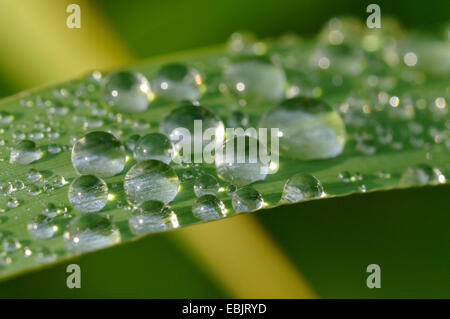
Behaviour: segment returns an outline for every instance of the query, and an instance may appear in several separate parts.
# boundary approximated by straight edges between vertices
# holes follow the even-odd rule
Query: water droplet
[[[2,124],[3,125],[12,123],[14,119],[14,116],[9,113],[5,111],[0,111],[0,124]]]
[[[126,142],[125,144],[128,149],[132,151],[134,151],[135,147],[137,143],[140,138],[140,135],[136,134],[130,136]]]
[[[105,182],[101,178],[91,175],[83,175],[73,180],[69,188],[68,193],[68,197],[71,204],[77,209],[81,211],[86,213],[97,212],[103,209],[107,202],[108,196],[108,188]]]
[[[439,183],[439,178],[440,172],[435,170],[431,167],[425,164],[421,164],[407,168],[401,177],[399,184],[402,186],[425,185],[426,184],[435,184]]]
[[[33,185],[28,186],[27,190],[27,194],[31,196],[36,196],[42,193],[42,189],[37,185],[35,184],[31,184]]]
[[[337,156],[343,151],[346,137],[345,125],[339,114],[328,105],[316,99],[301,97],[286,100],[277,106],[270,109],[263,117],[259,126],[265,128],[278,128],[282,134],[279,143],[281,153],[289,157],[302,160],[323,159]]]
[[[226,141],[216,155],[215,162],[217,174],[223,179],[240,187],[260,180],[264,180],[269,170],[269,163],[263,163],[258,155],[260,147],[266,147],[255,138],[248,136],[239,136],[241,135],[230,138]],[[227,157],[227,149],[234,149],[233,156]],[[240,150],[238,145],[244,145],[244,149]]]
[[[346,171],[340,172],[338,176],[343,182],[348,183],[351,181],[351,177],[352,177],[350,172]]]
[[[296,174],[287,181],[284,187],[282,195],[281,202],[288,203],[294,203],[306,200],[323,196],[324,193],[323,188],[319,180],[315,177],[309,174]]]
[[[34,255],[35,260],[39,263],[47,263],[52,262],[57,259],[55,258],[57,257],[56,253],[48,248],[44,247],[39,247],[35,249],[35,253]]]
[[[196,69],[180,63],[174,63],[163,66],[151,81],[151,86],[156,96],[164,100],[175,101],[189,100],[191,101],[196,100],[201,96],[202,86],[202,78],[200,74]]]
[[[2,247],[5,252],[12,252],[17,250],[21,248],[22,246],[20,242],[16,238],[11,236],[6,236],[8,237],[3,238],[2,243]]]
[[[15,164],[13,163],[19,164],[26,165],[38,160],[43,156],[42,152],[33,141],[27,140],[22,140],[11,150],[10,157],[10,163]]]
[[[213,112],[201,106],[195,106],[191,104],[186,105],[183,105],[175,109],[166,117],[162,120],[160,127],[160,132],[166,135],[172,142],[176,150],[182,149],[182,143],[185,143],[183,134],[186,133],[179,130],[182,128],[188,130],[190,134],[192,149],[195,153],[194,144],[206,146],[212,141],[207,140],[203,140],[203,133],[208,129],[212,129],[215,134],[215,143],[220,144],[223,142],[224,134],[224,124]],[[204,131],[199,134],[194,129],[195,121],[201,121],[201,125],[200,129]]]
[[[216,178],[213,176],[209,174],[200,174],[200,175],[196,177],[193,189],[196,196],[199,197],[205,195],[217,195],[219,188],[219,184]]]
[[[161,161],[167,164],[171,163],[172,150],[172,146],[170,141],[165,135],[158,133],[150,133],[140,138],[137,143],[134,150],[134,157],[136,161],[141,161],[148,160],[152,159]]]
[[[50,154],[57,154],[61,152],[61,147],[59,145],[55,144],[50,144],[47,149]]]
[[[212,220],[221,218],[226,216],[226,211],[225,206],[222,201],[213,195],[204,195],[198,198],[197,198],[192,207],[192,211],[195,216],[200,219],[205,220]]]
[[[120,242],[121,238],[118,228],[112,224],[108,218],[95,214],[84,214],[74,218],[68,225],[64,234],[64,240],[66,248],[71,252],[82,252],[89,251],[113,245],[114,244]]]
[[[286,78],[283,70],[277,66],[266,60],[261,58],[244,58],[234,62],[227,67],[224,74],[226,83],[229,89],[236,97],[252,102],[258,102],[275,101],[280,99],[283,97]]]
[[[189,180],[193,178],[195,174],[195,173],[194,169],[190,168],[186,168],[183,172],[182,177],[183,181],[185,180]]]
[[[42,212],[42,214],[50,218],[53,218],[61,214],[66,211],[66,209],[59,207],[52,203],[48,203],[44,208]]]
[[[226,193],[230,196],[231,196],[235,193],[233,192],[236,192],[237,188],[235,185],[231,184],[227,185],[226,189]]]
[[[250,186],[246,186],[239,189],[233,193],[232,198],[232,206],[236,212],[247,212],[257,210],[264,206],[264,201],[262,196],[257,190]]]
[[[56,175],[52,177],[50,181],[51,186],[53,186],[55,188],[60,188],[64,186],[68,183],[63,176],[57,175]]]
[[[99,132],[92,132],[79,139],[75,144],[72,151],[72,163],[75,169],[81,174],[86,175],[91,174],[102,177],[111,177],[121,172],[124,168],[126,160],[126,155],[125,150],[121,142],[110,133],[103,132],[97,131]]]
[[[120,72],[115,72],[108,75],[104,80],[102,89],[104,101],[109,105],[122,112],[130,112],[128,113],[141,112],[147,110],[149,102],[152,98],[152,94],[148,80],[142,74],[135,72],[122,71]]]
[[[8,195],[12,193],[13,191],[13,187],[11,183],[9,182],[0,182],[0,194],[3,195]]]
[[[132,203],[136,205],[152,200],[155,201],[160,201],[166,204],[172,201],[177,196],[179,185],[179,180],[177,175],[173,169],[168,165],[160,161],[154,160],[146,160],[136,164],[126,173],[124,180],[124,187],[128,200]]]
[[[35,238],[38,239],[47,239],[52,238],[57,228],[54,224],[51,218],[50,218],[45,215],[38,215],[33,218],[31,222],[27,224],[27,228],[30,235]]]
[[[7,265],[11,264],[12,260],[10,256],[9,256],[5,253],[4,252],[0,252],[0,266],[9,266]]]
[[[128,221],[131,231],[137,235],[168,230],[179,227],[178,219],[176,215],[169,207],[165,207],[163,202],[156,201],[148,201],[135,208]]]
[[[9,197],[7,201],[7,202],[6,206],[10,208],[15,208],[19,206],[20,206],[20,202],[14,197]]]

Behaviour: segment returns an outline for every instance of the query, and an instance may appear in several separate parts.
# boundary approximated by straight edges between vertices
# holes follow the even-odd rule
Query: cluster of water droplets
[[[414,36],[406,36],[394,21],[385,20],[383,29],[368,30],[357,20],[334,18],[324,27],[314,43],[289,34],[269,44],[245,32],[231,35],[227,54],[217,54],[198,61],[170,63],[142,73],[130,70],[102,74],[98,71],[50,90],[22,96],[17,110],[0,111],[0,159],[7,169],[20,170],[22,178],[0,182],[1,207],[0,214],[0,268],[11,264],[18,255],[47,263],[57,258],[57,252],[45,247],[47,241],[63,240],[66,249],[73,254],[112,245],[129,236],[116,221],[126,215],[130,232],[139,235],[172,229],[201,220],[214,220],[238,213],[246,213],[279,203],[294,203],[339,193],[335,189],[364,192],[385,185],[405,186],[444,183],[450,167],[437,167],[431,164],[434,148],[450,151],[449,85],[434,90],[421,90],[429,81],[437,81],[450,72],[449,56],[440,56],[438,52],[448,52],[448,40],[430,37],[423,41],[414,41]],[[373,155],[394,153],[399,150],[424,150],[423,163],[396,163],[397,170],[363,173],[343,170],[331,176],[309,174],[323,159],[337,168],[346,155],[361,162]],[[269,163],[253,157],[251,145],[271,151],[271,143],[245,131],[243,136],[228,136],[225,128],[278,128],[280,163]],[[5,220],[14,219],[14,210],[22,207],[29,218],[25,228],[37,243],[29,246],[1,227]],[[243,154],[235,152],[233,158],[217,157],[208,163],[194,161],[205,146],[224,154],[228,148],[236,148],[242,141],[245,145]],[[66,176],[58,173],[69,153],[74,171]],[[196,133],[196,121],[214,133],[208,141]],[[45,203],[39,215],[27,214],[36,203]],[[183,133],[190,133],[191,154],[186,153]],[[52,199],[62,191],[67,196],[67,204]],[[193,209],[178,211],[178,203]],[[282,174],[286,166],[291,173],[295,167],[296,174]],[[263,179],[274,188],[261,187]],[[421,43],[438,49],[432,51]],[[275,168],[281,173],[271,174]]]

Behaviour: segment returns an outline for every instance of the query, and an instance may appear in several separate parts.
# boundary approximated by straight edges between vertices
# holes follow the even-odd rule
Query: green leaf
[[[421,165],[433,176],[421,184],[444,183],[450,160],[448,127],[449,123],[448,108],[445,104],[449,94],[448,80],[427,66],[407,67],[401,63],[394,67],[387,65],[381,52],[362,52],[358,46],[352,47],[359,52],[349,60],[347,53],[335,52],[320,62],[324,70],[309,62],[315,53],[321,54],[324,40],[306,41],[280,39],[263,43],[246,43],[246,49],[251,48],[252,53],[263,53],[285,69],[288,83],[287,95],[299,94],[320,98],[340,112],[346,123],[347,139],[344,152],[335,158],[300,161],[281,155],[278,171],[251,185],[262,194],[267,208],[279,205],[284,186],[287,180],[297,173],[311,174],[321,182],[326,197],[344,196],[356,192],[369,192],[416,185],[417,179],[409,181],[402,177],[409,168]],[[7,244],[13,237],[19,241],[15,250],[0,252],[0,279],[73,257],[64,246],[63,233],[72,217],[83,214],[70,206],[67,195],[69,184],[59,187],[52,186],[52,179],[61,175],[68,183],[78,176],[71,163],[71,143],[91,131],[110,131],[118,135],[123,143],[132,135],[158,131],[159,123],[179,103],[168,103],[155,99],[146,112],[133,114],[119,113],[103,104],[99,96],[99,84],[86,76],[76,80],[20,94],[0,101],[2,120],[11,115],[15,118],[10,124],[6,119],[1,130],[3,145],[0,149],[0,179],[2,190],[0,220],[0,240]],[[182,62],[197,68],[204,77],[207,90],[199,102],[222,118],[225,122],[230,111],[241,108],[249,117],[251,126],[257,127],[261,115],[271,107],[273,103],[249,103],[244,107],[230,94],[222,90],[222,72],[225,65],[234,58],[223,46],[155,60],[125,69],[140,72],[150,79],[160,67],[170,62]],[[122,242],[138,239],[127,226],[130,211],[123,189],[124,174],[136,163],[129,152],[130,159],[121,174],[105,179],[113,197],[99,214],[110,218],[120,231]],[[39,215],[49,203],[69,211],[55,219],[58,229],[52,239],[38,240],[30,236],[26,227],[35,215]],[[9,164],[10,149],[22,135],[38,134],[44,132],[44,138],[35,141],[45,153],[42,159],[28,165]],[[180,192],[170,206],[177,216],[181,227],[202,222],[191,213],[196,196],[193,191],[193,178],[182,181]],[[39,171],[44,178],[35,184],[43,193],[33,196],[27,190],[34,185],[25,177],[32,168]],[[224,190],[228,183],[220,179],[221,190],[218,196],[228,210],[227,217],[235,215],[230,197]],[[48,249],[56,255],[53,261],[45,263],[37,258],[42,247]],[[355,75],[350,71],[358,54],[362,54],[362,70]],[[200,165],[200,170],[217,176],[214,165]],[[53,155],[47,151],[50,144],[62,146],[62,152]],[[180,178],[186,169],[171,163]]]

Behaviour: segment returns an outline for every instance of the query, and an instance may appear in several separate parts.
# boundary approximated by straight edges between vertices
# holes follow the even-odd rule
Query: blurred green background
[[[421,298],[450,298],[450,238],[448,230],[450,223],[449,205],[450,185],[376,193],[323,200],[273,209],[232,219],[256,218],[270,238],[321,298]],[[225,42],[231,33],[240,30],[250,30],[260,37],[272,37],[293,31],[305,37],[314,35],[326,21],[335,16],[352,15],[363,20],[367,17],[366,6],[373,1],[236,1],[175,0],[169,1],[117,1],[97,0],[89,1],[90,7],[102,13],[111,31],[132,56],[138,59]],[[82,271],[82,288],[70,290],[65,286],[67,262],[0,283],[0,297],[21,297],[62,298],[67,297],[198,298],[240,297],[229,290],[197,256],[179,242],[180,238],[171,233],[154,235],[138,241],[84,256],[69,262],[80,264]],[[450,1],[377,1],[383,14],[395,17],[408,29],[413,28],[432,32],[449,20]],[[11,68],[0,67],[0,97],[28,88],[28,81],[11,81]],[[371,289],[366,288],[366,266],[372,263],[380,264],[382,271],[382,289]],[[250,257],[245,266],[256,270],[268,260]],[[61,22],[65,22],[66,12],[61,12]],[[23,55],[32,59],[32,50]],[[195,232],[195,227],[213,227],[208,224],[192,227]],[[46,0],[48,7],[57,0]],[[33,23],[47,23],[36,18]],[[262,287],[267,278],[260,277]],[[19,78],[32,75],[21,73]],[[229,221],[215,222],[218,226]],[[5,66],[9,61],[3,60],[1,66]],[[2,51],[8,51],[8,47],[2,46]],[[238,259],[229,263],[240,263]],[[7,31],[14,33],[14,27]],[[246,285],[244,276],[242,284]]]

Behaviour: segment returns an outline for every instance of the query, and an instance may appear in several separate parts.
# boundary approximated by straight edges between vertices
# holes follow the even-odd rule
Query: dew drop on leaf
[[[101,177],[111,177],[123,171],[126,161],[126,155],[125,150],[121,142],[111,134],[106,132],[96,131],[87,134],[78,140],[73,147],[72,152],[72,162],[73,166],[80,174],[85,175],[91,174]]]
[[[262,196],[256,189],[251,186],[245,186],[235,191],[232,196],[232,206],[236,212],[247,212],[256,210],[261,209],[264,205],[264,200]]]
[[[128,223],[131,230],[134,234],[139,235],[143,234],[163,231],[179,227],[178,219],[175,213],[168,207],[164,205],[164,203],[156,201],[148,201],[135,208],[129,218]]]
[[[202,220],[213,220],[221,218],[226,216],[226,211],[224,203],[214,195],[204,195],[198,198],[197,198],[192,207],[192,213],[198,218]]]
[[[138,140],[136,144],[133,152],[135,160],[139,162],[140,161],[148,160],[152,159],[161,161],[167,164],[171,163],[172,155],[172,146],[170,141],[165,135],[158,133],[151,133],[142,137]]]
[[[68,251],[75,253],[89,251],[113,245],[114,244],[120,242],[121,238],[119,229],[106,217],[95,214],[84,214],[74,218],[67,226],[64,235],[64,242]]]
[[[213,176],[209,174],[199,174],[195,179],[194,185],[193,187],[195,195],[198,197],[205,195],[217,195],[217,194],[219,190],[219,184],[216,178]]]
[[[283,69],[262,58],[242,58],[231,63],[225,70],[224,74],[225,82],[231,93],[239,99],[243,99],[251,103],[276,101],[283,98],[286,81],[286,77]]]
[[[301,160],[324,159],[334,157],[340,154],[343,150],[346,138],[346,132],[344,123],[339,114],[328,105],[316,99],[301,97],[285,100],[278,105],[270,109],[263,117],[259,125],[262,128],[279,128],[281,135],[279,142],[280,149],[280,153],[292,158]]]
[[[34,217],[33,217],[32,221],[27,224],[27,228],[30,235],[35,238],[38,239],[47,239],[52,238],[54,234],[57,229],[52,220],[52,219],[47,216],[42,214],[43,215],[38,215]]]
[[[202,126],[200,129],[204,132],[209,129],[213,131],[215,136],[214,142],[217,144],[221,144],[224,137],[224,124],[216,114],[204,107],[187,104],[174,109],[171,113],[162,120],[159,130],[171,140],[174,145],[176,150],[180,150],[185,142],[183,134],[188,132],[182,132],[180,128],[186,129],[189,133],[191,137],[191,152],[195,153],[194,144],[206,146],[212,141],[203,140],[203,134],[195,134],[195,123]]]
[[[83,175],[73,180],[69,187],[68,193],[68,197],[70,202],[74,207],[82,212],[89,213],[93,212],[97,212],[103,209],[107,202],[108,198],[108,188],[105,182],[101,178],[91,175]]]
[[[10,155],[10,164],[20,164],[25,165],[29,164],[38,160],[42,157],[43,153],[37,146],[33,141],[27,140],[21,140],[17,145],[12,148]]]
[[[290,178],[285,184],[280,202],[285,203],[294,203],[302,201],[309,199],[321,197],[324,192],[323,188],[319,180],[315,177],[309,174],[305,174],[299,173]]]
[[[218,151],[215,159],[216,171],[219,176],[225,180],[239,187],[261,180],[264,180],[269,171],[269,163],[264,163],[260,157],[258,151],[254,152],[253,151],[265,146],[256,139],[256,138],[248,136],[236,136],[227,140]],[[227,157],[227,149],[234,149],[233,156]],[[244,145],[243,151],[240,151],[238,145]]]
[[[178,102],[180,101],[187,100],[191,101],[196,100],[201,97],[203,81],[201,75],[195,68],[179,63],[172,63],[161,67],[155,76],[151,81],[151,87],[157,97],[163,100]]]
[[[102,93],[104,102],[119,111],[131,113],[140,112],[147,110],[149,103],[153,96],[148,80],[141,74],[137,72],[119,71],[107,75],[103,81],[102,86]]]
[[[124,188],[129,202],[138,205],[150,200],[162,202],[166,204],[172,201],[177,195],[179,187],[179,179],[173,168],[163,162],[155,160],[146,160],[136,164],[126,173],[124,180]]]

